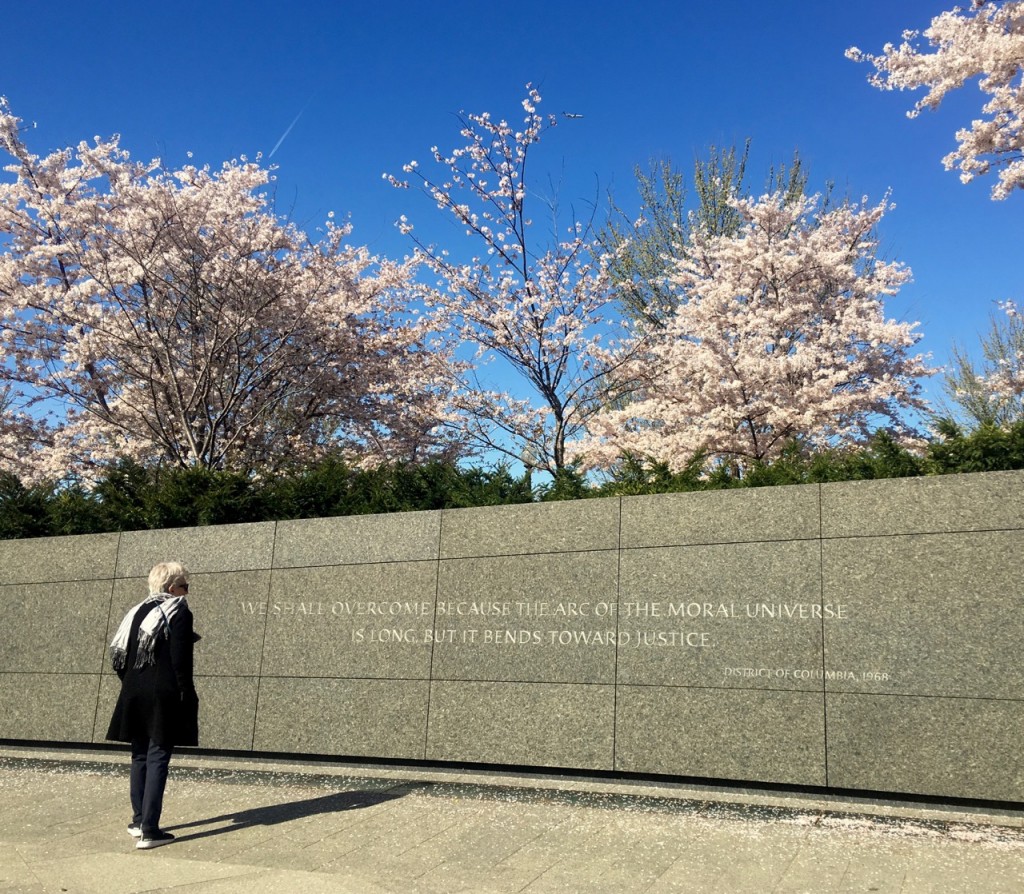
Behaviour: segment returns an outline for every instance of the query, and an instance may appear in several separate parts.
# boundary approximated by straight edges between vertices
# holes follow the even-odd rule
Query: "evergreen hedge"
[[[807,452],[798,441],[791,443],[775,461],[740,469],[728,463],[709,464],[705,457],[695,457],[683,471],[672,472],[665,465],[627,456],[605,482],[593,485],[575,470],[565,470],[546,486],[532,489],[529,475],[514,477],[507,468],[466,468],[447,463],[405,464],[358,470],[334,458],[268,478],[200,468],[144,467],[126,460],[115,464],[94,485],[60,483],[28,486],[9,474],[0,474],[0,539],[5,539],[422,510],[743,487],[755,487],[986,471],[1024,469],[1024,420],[1006,427],[982,426],[968,433],[947,420],[938,424],[937,437],[920,453],[908,451],[882,431],[858,449]]]

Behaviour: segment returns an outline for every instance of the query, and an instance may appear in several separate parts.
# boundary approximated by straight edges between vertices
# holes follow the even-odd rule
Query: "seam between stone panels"
[[[596,547],[579,549],[552,550],[521,552],[454,555],[439,556],[439,561],[461,561],[477,559],[506,558],[516,558],[530,556],[548,556],[577,555],[595,553],[610,553],[619,551],[618,545],[608,547]]]
[[[452,557],[448,556],[437,559],[439,563],[454,562],[464,562],[482,559],[502,559],[532,557],[569,556],[606,555],[620,552],[616,547],[606,547],[601,549],[561,551],[530,553],[504,553],[481,555]],[[431,560],[409,560],[412,561],[435,561]]]
[[[258,723],[258,716],[259,712],[266,644],[270,613],[268,611],[264,618],[264,628],[261,643],[259,663],[257,674],[257,685],[256,696],[253,713],[252,730],[250,750],[255,751],[255,739]],[[276,548],[278,533],[278,521],[273,521],[274,526],[272,540],[270,568],[268,569],[268,581],[266,597],[268,605],[270,601],[273,585],[273,579],[275,571]]]
[[[985,701],[1019,703],[1024,702],[1024,698],[1016,698],[1009,696],[987,696],[965,695],[931,694],[907,692],[875,692],[863,690],[830,690],[829,694],[835,696],[854,695],[887,698],[902,698],[956,700]]]
[[[431,564],[438,561],[434,556],[414,559],[395,559],[360,562],[347,562],[316,564],[283,565],[272,568],[242,569],[235,571],[213,572],[202,572],[205,573],[239,573],[254,570],[270,570],[282,572],[311,570],[329,568],[359,567],[370,566],[425,564]]]
[[[755,687],[699,685],[694,684],[627,682],[592,682],[525,679],[505,680],[478,678],[438,678],[435,682],[448,683],[566,686],[656,688],[757,692],[765,691],[814,694],[823,692],[833,696],[866,696],[883,698],[961,700],[1018,703],[1024,702],[1024,697],[920,693],[904,691],[892,692],[882,692],[862,690],[789,689],[773,687]],[[424,677],[315,676],[302,676],[278,674],[266,674],[264,680],[334,680],[424,682]],[[3,675],[14,676],[18,675],[54,677],[75,676],[97,676],[94,672],[84,671],[49,672],[16,669],[4,671]],[[196,674],[197,679],[252,679],[248,674]],[[102,678],[115,676],[103,673]]]
[[[795,689],[788,689],[773,687],[733,687],[683,684],[627,682],[618,685],[640,688],[664,688],[724,691],[762,692],[767,691],[776,692],[836,695],[843,696],[847,695],[905,699],[909,698],[1003,702],[1018,704],[1024,702],[1024,698],[1016,698],[1009,696],[948,695],[905,692],[876,692],[861,690]],[[600,684],[572,684],[576,685],[602,685]]]
[[[438,515],[438,532],[436,557],[434,561],[435,567],[435,588],[434,605],[431,623],[432,632],[436,630],[437,618],[437,607],[439,596],[442,555],[443,531],[445,516],[449,510],[441,509]],[[428,668],[428,684],[424,736],[423,755],[425,761],[429,752],[429,746],[430,714],[433,691],[434,673],[435,638],[432,634],[431,641],[430,661]]]
[[[820,539],[824,541],[845,540],[865,540],[888,539],[900,537],[935,536],[958,536],[976,534],[999,533],[1019,533],[1024,532],[1024,526],[1019,527],[979,528],[964,529],[905,531],[874,534],[847,534],[824,536]]]
[[[0,583],[0,591],[10,587],[23,587],[44,586],[66,584],[87,584],[101,582],[109,579],[102,577],[83,577],[81,578],[75,578],[44,580],[34,580],[16,581]]]
[[[11,582],[0,584],[0,590],[9,587],[24,587],[45,586],[59,584],[78,584],[82,585],[110,580],[111,581],[127,579],[128,578],[108,578],[100,576],[88,577],[42,580],[31,580],[16,582]],[[139,579],[145,579],[144,575]]]
[[[49,671],[11,669],[0,672],[0,675],[12,675],[16,674],[42,676],[56,676],[60,677],[71,676],[97,676],[97,671],[75,671],[71,670]],[[112,670],[109,674],[104,671],[100,671],[99,675],[105,677],[105,676],[116,677]]]
[[[620,551],[629,551],[702,547],[715,546],[758,545],[764,545],[784,543],[809,543],[818,542],[821,538],[816,535],[807,537],[770,539],[761,539],[728,541],[722,540],[679,543],[670,543],[630,546],[622,546]]]
[[[386,677],[374,676],[359,676],[349,675],[333,676],[321,674],[315,675],[277,674],[266,674],[263,679],[270,680],[308,680],[347,681],[396,682],[412,682],[416,683],[429,682],[427,678],[420,676],[390,676]],[[446,680],[442,679],[437,682],[489,682],[491,681],[461,680]],[[245,676],[232,674],[230,675],[203,675],[213,677],[234,677]]]
[[[618,685],[627,687],[657,689],[711,690],[718,692],[758,692],[803,693],[811,695],[823,693],[824,689],[807,689],[783,688],[771,686],[761,687],[726,686],[687,684],[659,683],[626,682]]]
[[[466,684],[480,683],[489,686],[571,686],[575,688],[582,686],[587,686],[597,689],[606,689],[615,685],[613,682],[605,683],[583,683],[573,680],[490,680],[478,678],[470,679],[454,677],[440,677],[433,682],[440,683],[453,683]],[[295,678],[299,679],[336,680],[401,680],[405,682],[423,682],[422,677],[315,677],[311,678]]]
[[[823,727],[823,755],[825,784],[828,785],[829,774],[828,694],[827,683],[825,678],[827,665],[826,650],[826,626],[823,610],[820,618],[821,633],[822,703]],[[818,486],[819,568],[819,606],[823,606],[825,602],[824,545],[823,528],[823,505],[822,486],[819,482]]]
[[[117,579],[116,575],[120,549],[122,533],[118,531],[113,566],[110,581],[110,594],[106,624],[104,630],[104,642],[101,654],[97,685],[92,734],[92,741],[96,741],[99,714],[104,676],[103,672],[107,651],[106,637],[111,625],[115,587]]]
[[[612,757],[612,772],[617,769],[618,698],[619,677],[618,672],[619,646],[619,623],[620,617],[619,606],[621,602],[621,561],[623,552],[622,545],[622,536],[623,498],[619,496],[618,515],[616,581],[615,655],[614,656],[613,675]]]
[[[432,682],[461,684],[514,685],[535,685],[607,688],[615,686],[613,682],[589,682],[538,680],[503,680],[476,678],[472,679],[458,678],[440,678]],[[358,681],[387,683],[388,682],[404,682],[421,683],[425,681],[423,677],[406,677],[402,676],[382,677],[360,676],[302,676],[267,674],[265,680],[293,680]],[[234,677],[238,675],[209,675],[216,676]]]

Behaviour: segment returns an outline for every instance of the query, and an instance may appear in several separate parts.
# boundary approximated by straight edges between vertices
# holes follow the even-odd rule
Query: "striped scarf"
[[[121,623],[110,646],[112,662],[115,671],[122,672],[125,668],[129,647],[129,637],[133,620],[138,611],[155,602],[158,606],[146,615],[139,628],[137,654],[134,667],[138,669],[154,663],[156,642],[161,634],[166,638],[169,634],[171,620],[180,609],[187,606],[186,598],[172,596],[167,593],[152,594],[128,611]]]

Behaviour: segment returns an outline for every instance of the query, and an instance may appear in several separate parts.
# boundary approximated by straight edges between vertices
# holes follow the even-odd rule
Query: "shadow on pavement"
[[[259,826],[268,826],[322,814],[366,808],[403,797],[408,792],[403,787],[389,791],[346,791],[304,800],[247,809],[185,823],[167,826],[165,830],[176,832],[178,841],[189,841]],[[184,834],[177,834],[181,830],[218,823],[231,823],[224,827]]]

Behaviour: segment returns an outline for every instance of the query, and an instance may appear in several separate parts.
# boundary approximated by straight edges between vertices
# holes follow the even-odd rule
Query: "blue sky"
[[[965,186],[939,162],[955,145],[954,132],[978,115],[982,96],[973,85],[948,99],[941,109],[912,121],[904,116],[919,94],[883,93],[866,84],[869,67],[843,58],[850,44],[873,53],[911,27],[922,28],[952,0],[858,0],[849,3],[741,0],[614,3],[608,2],[430,3],[195,0],[162,3],[7,0],[3,6],[4,53],[0,58],[0,90],[19,117],[39,125],[27,138],[37,153],[117,132],[132,155],[181,166],[190,150],[196,162],[219,166],[225,159],[269,153],[295,121],[276,153],[276,207],[312,231],[331,210],[354,224],[352,241],[396,257],[412,248],[392,224],[404,212],[429,239],[457,240],[430,202],[414,193],[394,191],[380,177],[412,159],[426,161],[430,145],[458,146],[456,112],[462,109],[518,118],[526,81],[540,85],[544,112],[572,111],[585,117],[561,121],[537,149],[534,186],[546,190],[549,174],[560,182],[560,203],[584,209],[611,187],[621,205],[635,205],[632,168],[653,157],[670,156],[687,172],[708,147],[752,140],[749,184],[759,191],[769,165],[788,162],[797,148],[810,173],[811,191],[833,180],[839,192],[878,201],[889,189],[897,208],[881,223],[882,254],[912,266],[915,281],[887,305],[890,316],[921,322],[922,347],[942,364],[954,338],[974,349],[997,300],[1024,298],[1021,252],[1024,195],[992,203],[986,179]]]

